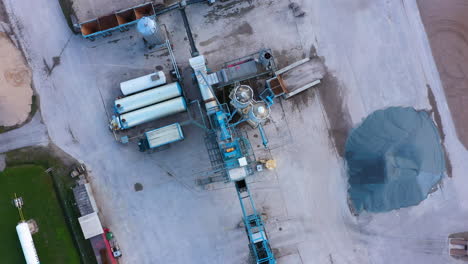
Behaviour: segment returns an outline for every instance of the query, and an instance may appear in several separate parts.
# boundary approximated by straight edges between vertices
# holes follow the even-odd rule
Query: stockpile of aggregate
[[[445,164],[444,155],[439,134],[430,116],[425,111],[417,111],[412,108],[393,107],[382,110],[378,110],[367,117],[361,125],[353,130],[347,140],[345,148],[345,157],[348,165],[349,185],[348,194],[354,210],[358,213],[364,210],[370,212],[384,212],[400,208],[416,205],[426,198],[431,189],[436,185],[443,175],[445,170]]]

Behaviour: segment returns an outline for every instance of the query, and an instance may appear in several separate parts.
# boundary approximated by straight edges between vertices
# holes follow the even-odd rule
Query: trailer
[[[448,252],[451,257],[457,259],[457,260],[468,261],[468,232],[462,232],[458,233],[450,234],[448,238]]]
[[[184,140],[184,135],[181,127],[179,123],[175,123],[170,125],[169,125],[156,129],[149,131],[144,133],[144,138],[141,139],[138,144],[140,151],[143,152],[150,149],[154,149],[169,145],[169,144],[180,141]]]
[[[106,245],[111,252],[114,259],[120,258],[122,255],[120,248],[116,240],[114,235],[110,230],[109,228],[104,228],[104,230],[106,241]]]
[[[37,253],[31,233],[27,222],[23,221],[16,226],[16,229],[23,253],[27,264],[40,264],[39,258]]]
[[[175,82],[162,86],[138,93],[122,98],[115,100],[114,105],[114,109],[115,113],[119,114],[123,114],[129,112],[151,105],[165,101],[177,97],[182,96],[182,89],[179,83]]]
[[[122,32],[129,30],[131,26],[137,23],[141,18],[146,17],[155,17],[155,11],[154,7],[152,3],[148,2],[134,7],[119,11],[94,19],[79,24],[80,31],[83,37],[90,40],[94,40],[100,36],[104,37],[112,35],[112,32],[118,30]]]
[[[150,74],[133,79],[120,83],[120,89],[123,95],[125,96],[143,91],[147,89],[166,84],[166,77],[163,71],[159,71]]]
[[[173,99],[156,104],[152,105],[130,112],[120,115],[113,115],[109,125],[110,129],[115,130],[125,130],[136,126],[141,124],[182,112],[187,110],[187,105],[185,99],[182,97],[178,97]]]

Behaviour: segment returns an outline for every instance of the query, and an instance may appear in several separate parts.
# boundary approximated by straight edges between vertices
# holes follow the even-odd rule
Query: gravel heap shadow
[[[426,198],[431,189],[443,176],[445,169],[444,153],[441,144],[440,137],[436,128],[428,113],[410,108],[393,107],[383,110],[378,110],[366,118],[362,124],[351,132],[345,147],[345,156],[348,164],[349,186],[348,193],[357,214],[364,210],[371,212],[384,212],[404,207],[416,205]]]

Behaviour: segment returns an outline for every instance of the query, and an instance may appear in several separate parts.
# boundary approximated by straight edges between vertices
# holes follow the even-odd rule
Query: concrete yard
[[[36,113],[28,123],[17,129],[0,134],[0,152],[2,153],[6,152],[20,148],[31,146],[44,145],[48,145],[49,139],[47,133],[47,129],[42,121],[39,113]]]
[[[257,207],[265,219],[267,232],[279,263],[373,263],[457,263],[448,256],[447,237],[449,233],[466,231],[468,212],[465,172],[468,168],[468,152],[458,139],[442,86],[415,0],[392,1],[380,0],[297,0],[307,15],[294,18],[286,0],[222,0],[213,5],[197,4],[187,7],[187,13],[199,52],[205,55],[210,69],[219,69],[224,62],[255,52],[262,48],[271,48],[279,66],[283,67],[307,56],[317,55],[325,61],[328,72],[321,84],[288,100],[280,100],[274,106],[271,120],[265,128],[270,140],[270,150],[262,150],[257,130],[247,131],[258,158],[272,156],[278,163],[277,170],[258,173],[249,179],[249,186]],[[241,223],[242,212],[233,184],[213,184],[206,189],[196,184],[196,178],[210,166],[203,139],[205,133],[195,126],[184,127],[185,140],[164,151],[150,154],[139,152],[136,144],[124,145],[116,142],[108,126],[113,101],[119,94],[119,83],[159,69],[170,71],[168,54],[164,51],[149,53],[144,49],[143,41],[134,29],[90,42],[70,31],[58,1],[44,0],[27,1],[3,0],[11,22],[32,70],[35,89],[40,98],[41,113],[51,141],[77,159],[84,162],[91,172],[93,189],[105,224],[116,234],[123,253],[120,263],[128,264],[179,263],[247,263],[249,253],[247,237]],[[444,134],[444,143],[451,165],[451,178],[445,177],[435,192],[417,206],[384,213],[353,216],[348,207],[346,165],[342,157],[344,143],[348,132],[372,112],[390,106],[408,106],[431,111]],[[187,72],[190,49],[178,11],[162,15],[159,19],[168,29],[178,63],[183,73]],[[199,96],[195,86],[189,82],[185,89],[192,99]],[[112,0],[96,0],[96,6],[111,6]],[[156,121],[154,127],[161,126],[163,121]],[[129,8],[136,1],[127,0]]]

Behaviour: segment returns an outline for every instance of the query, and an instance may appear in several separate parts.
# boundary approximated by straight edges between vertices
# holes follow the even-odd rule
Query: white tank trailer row
[[[182,112],[187,110],[187,105],[183,97],[178,97],[173,99],[149,106],[127,113],[117,116],[113,116],[111,123],[111,128],[115,130],[123,130],[127,129],[155,120],[175,114]]]
[[[163,85],[167,81],[163,72],[157,72],[124,82],[120,85],[122,93],[129,96],[116,99],[114,103],[114,110],[116,114],[113,116],[109,126],[113,130],[125,130],[147,122],[159,119],[174,114],[182,112],[187,110],[187,105],[182,93],[181,85],[177,82]],[[155,86],[160,86],[155,88]]]
[[[122,98],[115,100],[114,105],[114,109],[117,114],[122,114],[145,107],[146,106],[158,103],[177,97],[182,96],[182,90],[180,84],[176,82],[159,87],[155,88],[135,94]]]

